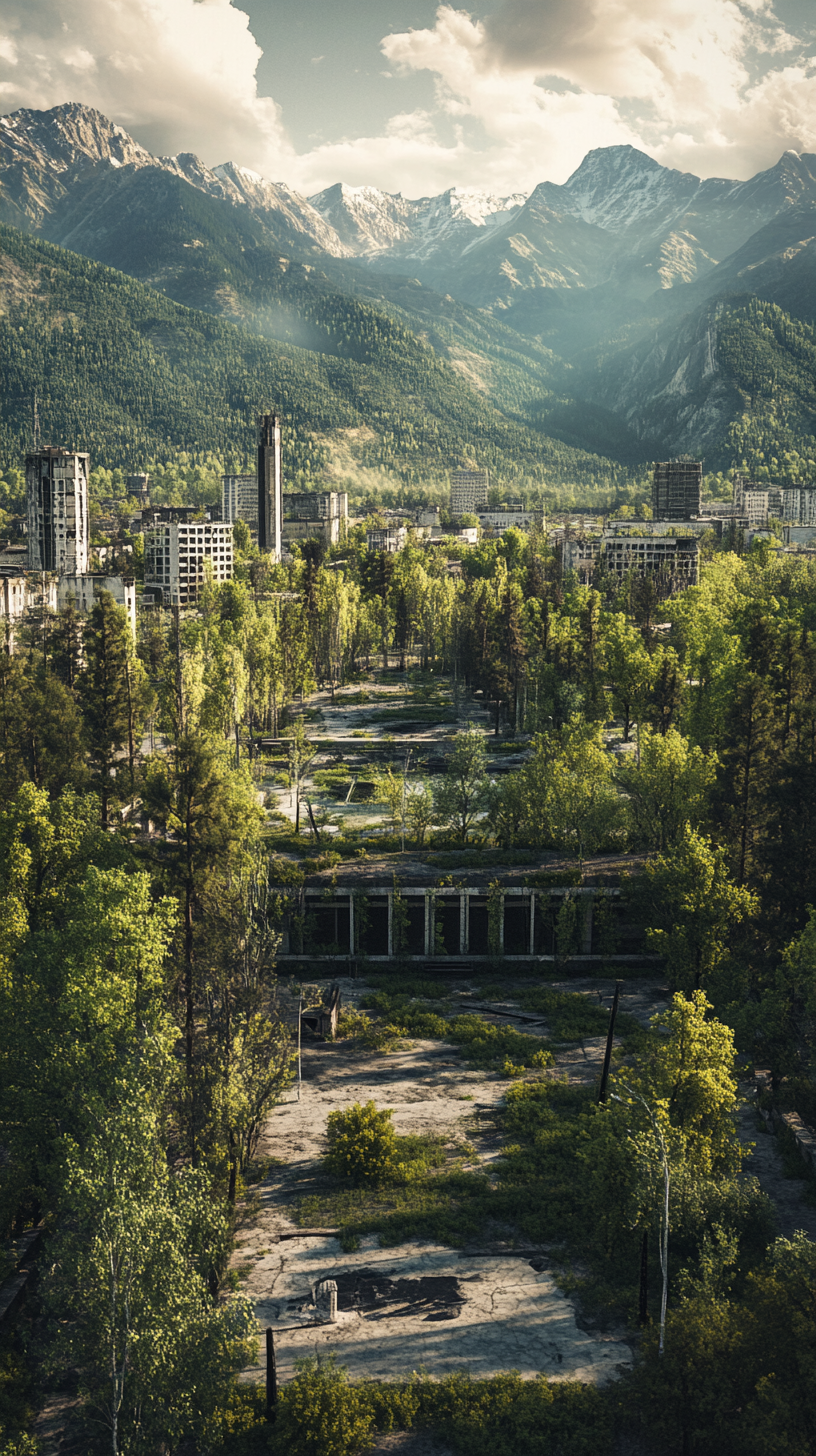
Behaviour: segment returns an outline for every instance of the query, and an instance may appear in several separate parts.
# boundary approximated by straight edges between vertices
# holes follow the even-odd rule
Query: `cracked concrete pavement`
[[[495,1244],[481,1253],[417,1241],[381,1249],[377,1235],[365,1237],[357,1251],[345,1254],[335,1236],[294,1237],[293,1204],[321,1187],[326,1120],[330,1111],[369,1100],[392,1108],[396,1132],[444,1136],[450,1149],[492,1179],[502,1143],[488,1115],[509,1086],[508,1079],[468,1068],[452,1045],[416,1041],[389,1056],[346,1042],[304,1046],[301,1101],[293,1094],[270,1113],[260,1153],[279,1159],[260,1189],[260,1209],[241,1234],[235,1261],[245,1272],[244,1291],[255,1301],[260,1327],[274,1327],[279,1379],[291,1379],[298,1356],[334,1352],[353,1378],[392,1379],[423,1368],[437,1376],[463,1370],[480,1377],[515,1368],[525,1375],[604,1383],[632,1358],[622,1330],[601,1333],[580,1328],[572,1302],[560,1291],[550,1270],[545,1249],[512,1255]],[[340,1309],[338,1323],[293,1327],[315,1317],[305,1313],[317,1282],[366,1269],[400,1280],[443,1276],[458,1279],[462,1302],[454,1312],[407,1305],[361,1310]],[[558,1056],[558,1073],[578,1082],[596,1077],[603,1055],[603,1036],[565,1047]],[[665,986],[640,980],[626,985],[621,1005],[644,1021],[666,1002]],[[614,988],[609,981],[554,982],[558,989],[581,990],[608,1005]],[[367,988],[361,981],[343,982],[344,1004],[357,1002]],[[248,1378],[263,1379],[262,1366],[246,1372]]]

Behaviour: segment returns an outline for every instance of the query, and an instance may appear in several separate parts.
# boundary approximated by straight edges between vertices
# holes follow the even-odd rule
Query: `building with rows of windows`
[[[217,583],[232,579],[234,564],[232,525],[227,522],[195,521],[187,519],[157,523],[145,531],[145,593],[164,605],[184,607],[194,604],[205,579],[207,563],[211,565],[213,581]]]

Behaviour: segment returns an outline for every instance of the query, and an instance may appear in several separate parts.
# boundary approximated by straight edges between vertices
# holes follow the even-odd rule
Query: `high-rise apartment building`
[[[654,520],[671,521],[688,520],[701,513],[702,489],[702,462],[686,460],[655,463],[652,490],[652,511]]]
[[[81,574],[87,572],[89,561],[89,523],[88,498],[89,454],[69,451],[62,447],[48,447],[27,455],[25,461],[28,523],[29,566],[32,570],[47,571],[59,574]]]
[[[485,470],[462,470],[451,471],[450,482],[450,510],[452,515],[457,516],[467,512],[474,512],[487,505],[489,484],[489,472]]]
[[[281,558],[283,507],[281,446],[281,426],[279,416],[273,411],[262,416],[259,421],[258,462],[257,488],[258,494],[258,546],[272,555],[274,560],[279,562]]]
[[[232,523],[242,519],[248,526],[253,536],[257,537],[259,514],[259,484],[257,474],[222,475],[222,521]]]

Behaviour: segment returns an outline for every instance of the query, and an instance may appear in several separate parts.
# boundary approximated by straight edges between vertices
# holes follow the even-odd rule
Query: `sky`
[[[210,166],[229,159],[309,195],[340,181],[420,198],[454,187],[502,196],[529,191],[540,181],[564,182],[592,147],[632,144],[664,164],[700,175],[745,178],[774,163],[785,149],[816,152],[816,0],[499,0],[473,9],[421,0],[72,0],[4,0],[0,21],[0,113],[76,100],[98,108],[160,156],[193,150]]]

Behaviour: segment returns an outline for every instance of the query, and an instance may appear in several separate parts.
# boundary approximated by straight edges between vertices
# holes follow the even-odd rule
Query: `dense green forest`
[[[812,1120],[816,1106],[813,980],[816,885],[816,570],[761,547],[748,555],[714,554],[697,585],[668,600],[659,577],[581,586],[562,573],[542,534],[511,531],[462,554],[462,577],[411,546],[392,558],[366,552],[358,535],[328,559],[314,546],[284,568],[247,549],[234,582],[205,586],[197,611],[181,619],[145,612],[134,644],[124,613],[103,595],[85,623],[70,608],[22,628],[14,652],[0,651],[0,1143],[0,1220],[5,1232],[45,1213],[49,1253],[38,1290],[36,1336],[7,1339],[0,1350],[0,1451],[31,1456],[30,1419],[43,1380],[78,1380],[77,1420],[86,1449],[127,1453],[280,1451],[288,1456],[356,1456],[374,1428],[430,1424],[464,1456],[582,1454],[623,1441],[651,1453],[810,1456],[814,1439],[816,1258],[807,1238],[775,1239],[772,1214],[735,1137],[737,1056],[771,1068],[777,1102]],[[327,868],[366,849],[350,832],[319,844],[320,822],[298,835],[257,798],[257,739],[270,731],[288,735],[287,780],[298,787],[310,752],[298,703],[318,684],[333,695],[385,665],[413,687],[416,714],[445,681],[489,704],[496,743],[524,749],[520,768],[492,773],[484,733],[465,731],[451,741],[446,770],[434,776],[383,771],[376,788],[398,824],[404,793],[409,849],[568,855],[578,880],[596,852],[637,851],[626,902],[664,966],[674,1000],[650,1032],[623,1023],[626,1059],[613,1076],[614,1098],[598,1107],[593,1090],[547,1079],[547,1045],[428,1008],[426,987],[392,979],[373,1001],[389,1036],[442,1037],[489,1061],[500,1043],[512,1081],[500,1124],[505,1142],[497,1183],[487,1198],[482,1177],[427,1173],[427,1200],[390,1217],[403,1236],[477,1242],[486,1217],[506,1219],[525,1238],[560,1244],[604,1309],[632,1321],[641,1238],[661,1233],[663,1200],[660,1146],[670,1168],[672,1245],[664,1355],[658,1353],[656,1313],[644,1332],[632,1372],[605,1390],[505,1379],[353,1388],[326,1367],[307,1367],[283,1392],[278,1428],[271,1434],[252,1388],[234,1384],[255,1342],[251,1309],[226,1276],[236,1207],[250,1178],[262,1121],[291,1076],[291,1039],[282,1012],[274,959],[282,914],[316,851]],[[531,981],[529,1007],[558,1012],[567,1035],[597,1034],[595,1008]],[[576,906],[567,898],[556,931],[568,957]],[[132,812],[138,797],[155,829],[145,836]]]
[[[89,450],[98,465],[134,467],[175,447],[200,456],[212,451],[231,461],[252,450],[256,415],[261,408],[277,403],[286,423],[286,477],[292,485],[316,479],[326,458],[327,441],[340,432],[358,431],[354,456],[362,467],[386,470],[409,484],[439,476],[463,462],[477,461],[509,484],[518,478],[565,480],[608,487],[629,480],[628,469],[563,445],[508,417],[471,389],[453,367],[399,323],[365,303],[330,295],[311,299],[311,349],[270,341],[246,329],[171,302],[159,292],[85,259],[3,227],[0,240],[10,278],[7,310],[0,323],[4,414],[0,435],[0,455],[13,462],[30,437],[32,397],[37,390],[43,429],[48,436]]]
[[[745,466],[753,478],[785,485],[816,482],[816,328],[789,316],[777,306],[755,297],[729,303],[720,317],[718,349],[745,401],[744,413],[731,425],[722,452]]]

